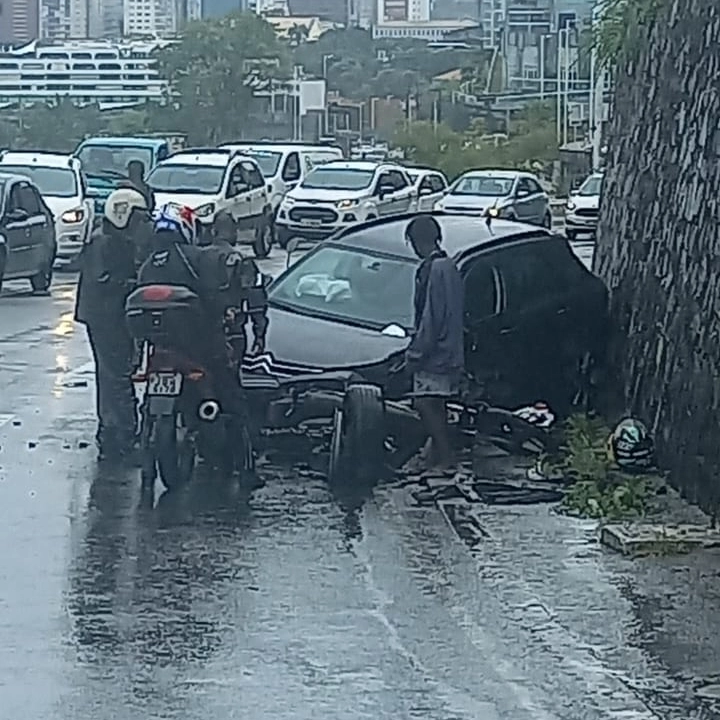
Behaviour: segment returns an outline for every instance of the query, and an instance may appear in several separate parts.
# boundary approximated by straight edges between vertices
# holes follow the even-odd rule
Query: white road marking
[[[13,414],[4,414],[0,413],[0,427],[4,426],[4,425],[13,420],[16,416]]]

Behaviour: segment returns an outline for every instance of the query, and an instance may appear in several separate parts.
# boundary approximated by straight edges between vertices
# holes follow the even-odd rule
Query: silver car
[[[473,170],[465,173],[452,183],[445,196],[436,203],[434,209],[451,213],[474,213],[542,226],[548,228],[553,224],[549,198],[534,175],[522,171],[506,170]]]
[[[565,216],[566,237],[570,240],[574,240],[581,234],[595,235],[598,223],[599,207],[603,174],[597,171],[589,176],[576,191],[571,192],[566,205]]]

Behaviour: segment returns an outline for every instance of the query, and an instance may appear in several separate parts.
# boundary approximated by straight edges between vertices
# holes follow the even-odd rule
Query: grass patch
[[[583,414],[569,416],[560,429],[562,436],[557,454],[545,458],[547,472],[560,473],[572,482],[562,502],[566,511],[579,516],[600,519],[616,520],[644,516],[651,493],[651,477],[645,474],[636,475],[619,470],[612,460],[608,445],[608,440],[611,430],[601,419]]]

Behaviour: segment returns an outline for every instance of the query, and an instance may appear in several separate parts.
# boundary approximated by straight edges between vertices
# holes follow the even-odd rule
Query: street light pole
[[[561,146],[562,136],[562,74],[563,60],[562,56],[563,44],[563,38],[566,30],[563,28],[558,31],[557,46],[556,81],[556,133],[558,146]]]
[[[324,54],[322,57],[322,75],[325,82],[325,108],[324,117],[325,127],[324,131],[325,135],[330,135],[330,117],[328,99],[327,100],[328,90],[327,76],[328,66],[328,61],[334,58],[334,54]]]
[[[564,104],[563,127],[563,144],[567,144],[568,140],[569,101],[570,89],[570,27],[565,27],[565,50],[564,54],[565,66],[564,74],[565,78],[565,97]]]

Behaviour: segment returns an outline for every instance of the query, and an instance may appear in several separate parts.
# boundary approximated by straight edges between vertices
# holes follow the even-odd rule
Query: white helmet
[[[130,188],[121,188],[112,192],[106,201],[104,211],[104,218],[114,227],[120,230],[126,229],[129,224],[131,216],[134,210],[148,211],[147,202],[141,193],[134,189]]]

